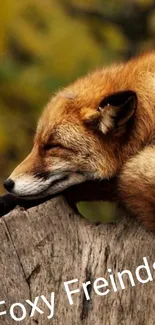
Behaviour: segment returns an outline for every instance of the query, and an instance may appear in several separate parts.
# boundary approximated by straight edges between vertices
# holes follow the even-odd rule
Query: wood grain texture
[[[6,301],[7,308],[15,302],[23,302],[27,299],[34,300],[36,296],[44,295],[49,300],[51,291],[55,291],[55,311],[53,319],[48,321],[49,309],[39,303],[40,308],[46,312],[42,315],[35,313],[33,320],[29,316],[20,323],[24,325],[46,325],[50,324],[59,325],[83,325],[151,325],[155,324],[155,314],[154,310],[155,302],[155,281],[142,284],[136,281],[135,274],[135,268],[143,263],[143,256],[147,257],[153,275],[155,274],[152,265],[155,260],[155,238],[154,234],[147,232],[134,220],[125,217],[118,225],[94,225],[75,214],[62,197],[58,197],[37,207],[24,211],[17,209],[4,217],[0,223],[0,239],[1,243],[0,252],[0,299]],[[135,278],[136,287],[131,287],[129,281],[125,281],[126,287],[125,291],[119,288],[118,292],[114,292],[111,286],[109,293],[105,296],[98,296],[93,290],[93,281],[100,276],[108,280],[109,276],[108,269],[112,269],[113,274],[126,269],[130,270]],[[80,289],[82,283],[90,280],[92,284],[89,289],[91,299],[87,302],[81,289],[81,293],[73,295],[74,304],[70,306],[65,292],[63,282],[78,278]],[[7,315],[0,318],[0,325],[8,325],[17,324]]]

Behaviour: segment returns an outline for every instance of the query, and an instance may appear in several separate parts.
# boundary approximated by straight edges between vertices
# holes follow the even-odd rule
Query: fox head
[[[131,71],[131,66],[127,71],[125,63],[123,66],[97,71],[92,74],[77,81],[73,84],[59,92],[49,103],[43,112],[38,124],[32,150],[25,160],[18,166],[4,183],[5,188],[14,195],[19,197],[31,199],[44,197],[61,192],[70,186],[90,180],[101,179],[108,179],[116,175],[124,161],[131,155],[137,146],[132,143],[134,137],[135,123],[139,98],[133,76],[133,81],[128,76]]]

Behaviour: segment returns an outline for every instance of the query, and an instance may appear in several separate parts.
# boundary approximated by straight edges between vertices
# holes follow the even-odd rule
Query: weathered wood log
[[[155,324],[155,282],[153,281],[143,284],[136,280],[135,271],[139,265],[144,264],[143,257],[147,257],[153,277],[155,272],[152,265],[155,260],[155,235],[148,232],[135,220],[128,218],[123,218],[119,224],[100,224],[96,225],[89,222],[74,213],[63,198],[59,197],[23,212],[20,208],[14,210],[8,215],[2,218],[0,222],[0,274],[1,278],[0,287],[0,301],[4,300],[7,305],[0,305],[0,312],[7,309],[7,314],[0,317],[0,325],[7,325],[20,324],[11,317],[9,312],[11,304],[18,303],[23,303],[27,311],[27,317],[21,321],[22,325],[46,325],[51,324],[84,325],[151,325]],[[43,302],[37,304],[44,313],[35,312],[34,317],[30,318],[31,309],[25,301],[27,299],[34,301],[36,297],[43,295],[50,301],[50,293],[55,291],[55,304],[54,315],[52,319],[47,318],[50,312]],[[135,287],[131,286],[128,276],[124,275],[125,290],[117,284],[118,291],[114,292],[109,280],[109,267],[117,282],[117,272],[127,269],[132,272],[135,282]],[[95,280],[100,277],[104,277],[109,283],[109,293],[103,296],[96,295],[93,285]],[[64,286],[64,282],[78,278],[79,282],[70,286],[70,291],[80,287],[80,292],[72,295],[74,304],[70,306]],[[81,284],[88,281],[92,282],[88,290],[91,299],[87,301]],[[144,269],[141,274],[144,279],[148,278]],[[16,318],[21,315],[17,307]]]

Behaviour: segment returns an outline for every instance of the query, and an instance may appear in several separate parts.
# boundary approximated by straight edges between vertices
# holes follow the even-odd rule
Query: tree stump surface
[[[135,276],[135,270],[139,265],[144,264],[143,257],[147,257],[153,278],[155,273],[152,265],[155,260],[155,235],[146,231],[135,219],[123,218],[119,224],[93,224],[75,214],[63,197],[59,197],[34,208],[25,211],[17,208],[0,220],[0,274],[1,278],[0,285],[0,299],[5,301],[6,305],[0,306],[0,311],[7,310],[7,315],[0,317],[0,325],[7,325],[20,324],[11,318],[9,312],[10,306],[15,303],[23,303],[27,311],[27,317],[20,323],[24,325],[46,325],[50,324],[59,325],[78,325],[82,324],[89,325],[155,325],[155,281],[150,281],[145,284],[139,283]],[[45,312],[41,315],[36,312],[33,318],[30,317],[31,309],[25,302],[26,298],[33,302],[37,296],[43,295],[50,301],[50,293],[55,291],[55,305],[54,316],[51,320],[47,318],[50,312],[41,300],[38,306]],[[129,279],[125,276],[125,290],[118,286],[118,291],[114,292],[109,280],[108,268],[112,270],[112,274],[117,278],[117,273],[127,269],[131,271],[135,281],[135,287],[131,286]],[[110,292],[106,295],[100,296],[95,293],[93,286],[94,281],[100,276],[108,280]],[[72,295],[74,304],[70,306],[64,287],[64,282],[78,278],[78,283],[70,286],[70,291],[80,287],[80,292]],[[90,300],[86,300],[81,284],[88,281],[92,282],[89,288]],[[142,275],[146,278],[145,270]]]

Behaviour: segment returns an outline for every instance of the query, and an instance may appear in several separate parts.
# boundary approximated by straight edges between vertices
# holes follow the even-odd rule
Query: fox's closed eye
[[[64,147],[60,144],[56,144],[48,143],[44,145],[43,148],[45,151],[51,150],[54,149],[63,149]]]

